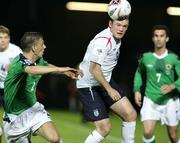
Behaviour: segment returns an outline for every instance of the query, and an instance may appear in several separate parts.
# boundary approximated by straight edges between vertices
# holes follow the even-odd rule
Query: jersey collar
[[[152,54],[156,57],[156,58],[161,59],[167,56],[168,54],[168,50],[167,50],[161,55],[160,56],[155,53]]]

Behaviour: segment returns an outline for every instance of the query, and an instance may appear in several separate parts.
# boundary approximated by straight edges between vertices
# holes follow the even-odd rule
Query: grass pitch
[[[85,139],[88,135],[94,128],[94,125],[91,123],[82,123],[81,120],[82,117],[81,117],[80,113],[73,113],[68,111],[56,110],[51,110],[53,109],[47,111],[51,114],[52,119],[54,122],[60,134],[63,139],[64,143],[83,143]],[[118,117],[113,114],[113,115],[110,116],[110,118],[112,122],[112,130],[111,132],[102,143],[120,143],[121,137],[121,122],[118,118]],[[159,143],[168,143],[168,138],[165,126],[161,126],[160,123],[158,123],[155,132],[156,138],[156,142]],[[142,125],[138,117],[137,121],[136,132],[136,143],[142,143],[142,139],[143,129]],[[38,136],[33,136],[32,139],[32,143],[46,143],[47,141]],[[2,116],[2,108],[0,111],[0,112]],[[5,143],[4,138],[3,136],[3,143]],[[179,129],[180,131],[180,127],[179,125]]]

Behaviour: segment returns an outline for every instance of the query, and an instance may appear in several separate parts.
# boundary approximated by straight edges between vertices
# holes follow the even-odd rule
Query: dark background
[[[99,32],[108,26],[108,15],[105,13],[88,12],[66,11],[65,5],[67,1],[59,0],[9,0],[3,1],[1,0],[0,17],[0,24],[8,27],[11,32],[11,41],[20,46],[20,39],[24,32],[29,31],[40,31],[44,36],[47,48],[44,56],[47,61],[58,66],[68,66],[75,67],[82,59],[86,50],[86,47],[91,39]],[[153,46],[151,40],[151,30],[154,25],[159,24],[166,24],[170,30],[170,41],[168,45],[169,48],[179,54],[180,50],[180,17],[167,15],[166,10],[168,6],[180,6],[180,0],[153,0],[149,1],[143,0],[129,0],[132,7],[132,12],[130,18],[130,26],[128,31],[123,40],[119,62],[114,72],[115,79],[121,86],[127,90],[131,99],[133,95],[132,90],[133,78],[137,63],[138,58],[141,53],[153,49]],[[41,101],[49,107],[69,108],[70,99],[76,97],[76,91],[74,81],[62,76],[45,75],[40,82],[38,88],[38,96]],[[87,0],[90,2],[109,2],[109,0],[103,0],[99,1],[95,0]]]

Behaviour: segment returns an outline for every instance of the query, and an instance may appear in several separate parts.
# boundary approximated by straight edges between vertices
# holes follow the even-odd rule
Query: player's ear
[[[112,26],[113,21],[111,20],[109,20],[109,28],[113,27]]]
[[[34,54],[35,50],[35,46],[34,44],[31,48],[31,50]]]
[[[167,43],[169,41],[169,37],[167,37],[166,40]]]
[[[154,35],[152,38],[152,42],[154,42]]]

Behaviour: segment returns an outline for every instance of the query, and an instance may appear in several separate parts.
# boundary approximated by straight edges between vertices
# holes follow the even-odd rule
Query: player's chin
[[[5,44],[1,45],[0,46],[1,47],[0,50],[4,51],[2,50],[4,50],[9,46],[7,45],[3,45]]]
[[[114,37],[117,39],[119,39],[123,38],[124,34],[118,34]]]

